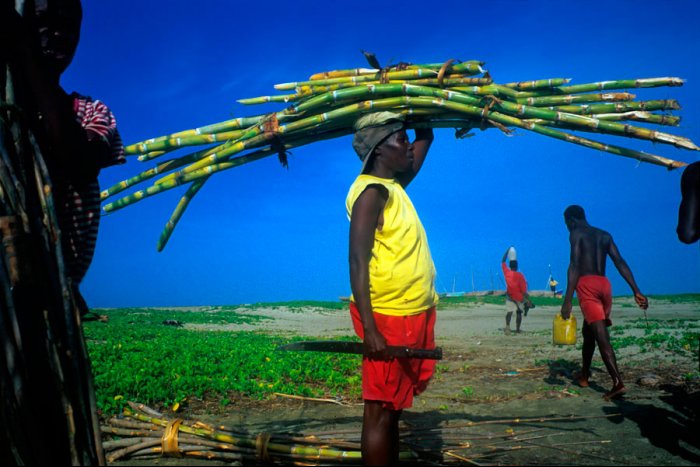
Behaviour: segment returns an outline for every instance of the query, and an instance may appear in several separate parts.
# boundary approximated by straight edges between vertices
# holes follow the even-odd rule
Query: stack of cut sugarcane
[[[101,426],[105,456],[109,463],[126,459],[141,460],[160,457],[196,458],[242,464],[323,465],[347,464],[360,465],[362,461],[360,438],[360,427],[301,433],[279,433],[209,424],[180,418],[171,419],[142,404],[129,402],[130,408],[124,410],[123,416],[110,418]],[[558,450],[562,456],[587,457],[608,463],[616,460],[600,451],[596,454],[579,450],[583,445],[600,446],[611,442],[603,439],[578,439],[574,442],[558,441],[564,434],[560,425],[580,422],[586,419],[620,417],[619,413],[604,415],[582,416],[558,416],[484,420],[441,423],[402,427],[400,437],[401,444],[400,459],[406,462],[425,465],[467,463],[479,466],[481,461],[512,464],[514,459],[508,456],[525,449]]]
[[[151,186],[104,205],[104,212],[112,212],[145,198],[182,185],[190,185],[164,229],[158,244],[158,251],[162,250],[191,199],[212,174],[276,154],[285,166],[287,150],[314,142],[352,134],[354,121],[361,115],[374,111],[389,110],[404,114],[409,127],[455,128],[457,137],[463,137],[473,128],[486,129],[495,128],[507,133],[519,128],[580,145],[673,169],[687,164],[679,161],[574,135],[571,131],[594,132],[646,140],[691,150],[700,149],[687,138],[639,126],[635,122],[677,127],[681,118],[669,115],[668,111],[681,109],[676,100],[656,100],[636,101],[634,94],[620,91],[625,89],[683,85],[683,79],[672,77],[634,79],[569,85],[569,79],[558,78],[500,84],[494,83],[479,61],[448,62],[417,65],[401,64],[393,66],[332,71],[312,75],[307,81],[278,84],[275,89],[294,92],[288,94],[241,99],[242,104],[278,102],[292,103],[281,111],[249,117],[238,118],[137,143],[127,147],[127,154],[138,155],[140,161],[149,161],[181,148],[209,146],[183,156],[171,158],[102,192],[103,200],[139,183],[161,175]],[[369,61],[376,66],[376,58]]]

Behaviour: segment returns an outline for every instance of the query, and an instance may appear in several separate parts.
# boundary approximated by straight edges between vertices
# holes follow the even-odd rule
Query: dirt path
[[[618,362],[628,389],[624,398],[608,403],[600,397],[610,387],[610,380],[596,351],[591,388],[580,388],[572,383],[571,373],[580,365],[580,346],[555,346],[551,344],[552,318],[558,310],[553,307],[539,307],[531,311],[523,323],[523,334],[503,335],[504,311],[499,305],[479,305],[440,310],[436,330],[438,343],[445,352],[430,387],[402,417],[402,431],[406,445],[421,453],[420,464],[451,464],[465,462],[489,465],[700,465],[700,428],[697,417],[700,407],[697,353],[681,356],[663,351],[642,352],[639,347],[632,346],[618,350]],[[203,411],[186,415],[200,420],[242,427],[251,432],[294,433],[342,432],[348,441],[359,441],[363,406],[356,404],[342,406],[328,402],[307,401],[278,397],[267,401],[241,403],[224,415],[213,416]],[[251,328],[278,334],[287,333],[324,338],[350,334],[347,311],[308,309],[301,312],[277,308],[261,309],[245,311],[272,317]],[[678,328],[676,319],[695,326],[700,320],[700,303],[676,304],[652,301],[649,313],[650,320]],[[639,322],[643,314],[627,300],[616,300],[613,315],[614,327]],[[158,465],[212,465],[218,462],[160,459]],[[143,465],[143,461],[119,461],[114,465]],[[643,329],[631,328],[626,333],[643,334]]]

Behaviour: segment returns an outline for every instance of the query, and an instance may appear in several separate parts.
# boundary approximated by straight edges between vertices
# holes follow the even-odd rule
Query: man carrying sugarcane
[[[614,351],[611,345],[607,327],[611,325],[612,293],[610,283],[605,275],[606,261],[608,255],[617,269],[633,291],[635,301],[642,310],[648,309],[648,300],[640,291],[628,265],[621,255],[611,235],[607,232],[592,226],[587,222],[583,208],[577,205],[571,205],[564,211],[564,219],[570,234],[571,253],[567,277],[567,287],[560,313],[564,319],[569,319],[572,309],[572,298],[575,290],[584,319],[582,330],[583,339],[582,358],[582,371],[576,378],[578,384],[583,387],[589,386],[590,371],[593,354],[597,345],[604,363],[612,379],[613,388],[604,394],[603,398],[609,400],[621,396],[626,390],[618,368]]]
[[[435,348],[434,332],[435,312],[438,296],[434,288],[435,270],[424,229],[409,198],[404,190],[421,168],[433,139],[432,129],[416,129],[416,141],[410,143],[402,116],[391,112],[378,112],[361,117],[356,123],[353,147],[363,163],[361,173],[350,188],[346,201],[347,214],[350,220],[349,259],[352,294],[350,308],[354,329],[363,340],[365,351],[362,367],[364,410],[361,444],[363,462],[368,465],[385,465],[397,463],[399,455],[399,418],[403,409],[412,407],[413,397],[425,390],[435,368],[435,360],[400,358],[388,358],[386,352],[387,344],[427,349]]]
[[[516,312],[516,333],[520,333],[523,315],[527,316],[528,309],[535,308],[527,292],[527,282],[523,273],[518,271],[518,261],[514,257],[509,260],[508,267],[505,263],[510,251],[514,251],[510,246],[504,254],[501,261],[501,265],[506,284],[506,295],[505,299],[506,309],[506,325],[504,331],[506,335],[510,335],[511,331],[510,325],[513,313]]]

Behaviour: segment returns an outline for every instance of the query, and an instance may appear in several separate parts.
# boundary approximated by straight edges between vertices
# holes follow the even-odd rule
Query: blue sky
[[[489,1],[402,2],[355,2],[350,6],[325,2],[151,1],[85,1],[81,41],[74,61],[62,78],[63,87],[105,101],[115,113],[123,139],[127,144],[236,117],[281,110],[284,105],[242,106],[235,99],[275,94],[274,83],[304,80],[314,72],[367,66],[360,49],[373,51],[382,63],[401,61],[417,63],[440,62],[450,59],[482,60],[497,83],[566,76],[575,84],[614,79],[675,76],[688,80],[683,87],[634,90],[641,99],[679,99],[681,126],[667,130],[700,143],[700,35],[697,24],[700,5],[693,1]],[[544,289],[550,268],[564,286],[569,253],[568,236],[561,214],[570,203],[585,207],[590,223],[611,232],[645,294],[699,292],[700,252],[698,245],[681,245],[676,236],[680,173],[519,130],[509,137],[494,129],[479,131],[472,138],[456,140],[451,129],[438,130],[426,165],[408,190],[426,228],[438,274],[438,292],[503,288],[499,262],[508,245],[516,246],[522,269],[532,289]],[[348,229],[344,198],[360,167],[349,136],[294,149],[287,170],[273,157],[215,175],[194,199],[163,252],[156,252],[156,241],[185,188],[161,194],[103,217],[95,258],[81,289],[91,307],[214,305],[302,299],[334,300],[349,295],[347,251]],[[595,135],[600,140],[688,162],[698,160],[700,153],[642,141]],[[105,169],[99,178],[103,189],[152,166],[130,157],[127,165]],[[617,296],[631,293],[610,262],[607,270]]]

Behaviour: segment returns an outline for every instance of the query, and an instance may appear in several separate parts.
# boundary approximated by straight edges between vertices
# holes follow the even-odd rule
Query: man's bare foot
[[[587,375],[582,372],[578,372],[580,373],[574,373],[573,377],[577,384],[581,387],[589,387],[588,375]]]
[[[617,398],[621,396],[626,392],[626,388],[625,387],[622,383],[619,383],[613,387],[610,391],[604,394],[603,399],[604,399],[608,401]]]
[[[506,327],[504,331],[506,335],[510,335],[511,331],[509,327]]]

